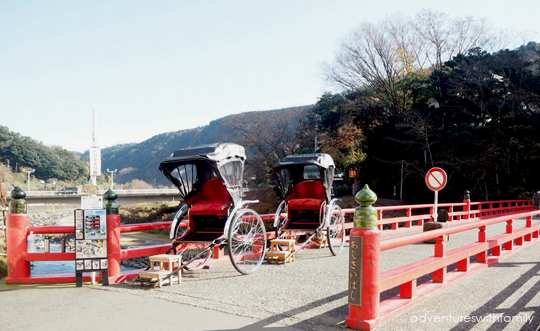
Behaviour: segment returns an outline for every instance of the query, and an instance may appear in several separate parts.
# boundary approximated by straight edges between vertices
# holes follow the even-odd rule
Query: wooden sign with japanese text
[[[349,276],[349,289],[348,302],[353,305],[362,306],[362,291],[363,257],[363,237],[355,236],[350,236]]]

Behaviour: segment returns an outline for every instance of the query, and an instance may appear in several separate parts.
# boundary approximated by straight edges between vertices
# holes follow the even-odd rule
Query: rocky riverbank
[[[30,226],[52,226],[73,225],[73,211],[67,210],[69,211],[51,212],[37,211],[29,214],[30,222]],[[74,241],[75,237],[74,234],[65,234],[63,235],[35,235],[35,245],[38,250],[43,250],[45,246],[45,241],[48,240],[50,244],[61,244],[62,240],[65,240],[65,251],[74,251]],[[66,224],[66,219],[68,220],[69,224]]]

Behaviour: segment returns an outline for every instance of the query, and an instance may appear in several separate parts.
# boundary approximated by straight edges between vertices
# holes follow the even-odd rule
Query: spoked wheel
[[[340,206],[334,205],[331,210],[330,222],[327,228],[327,235],[328,245],[331,252],[334,256],[338,254],[342,251],[344,245],[345,237],[344,216]]]
[[[188,243],[179,245],[180,249],[176,253],[182,255],[182,265],[187,264],[184,269],[191,270],[198,270],[203,268],[206,264],[210,258],[212,254],[212,250],[210,247],[210,243]]]
[[[264,259],[267,245],[266,242],[266,233],[264,223],[257,213],[250,209],[241,209],[236,214],[229,227],[228,234],[228,242],[227,247],[230,260],[236,270],[243,274],[249,274],[255,271],[261,264]]]

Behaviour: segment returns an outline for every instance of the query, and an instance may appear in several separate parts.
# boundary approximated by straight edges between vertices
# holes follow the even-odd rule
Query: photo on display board
[[[101,262],[101,269],[108,269],[108,260],[106,259],[102,259]]]
[[[107,258],[107,240],[76,240],[76,248],[77,258]]]
[[[92,265],[91,260],[84,260],[85,271],[86,270],[90,270],[92,269]]]
[[[106,210],[84,210],[84,239],[107,239],[106,216]]]
[[[76,270],[84,270],[84,261],[80,260],[81,261],[76,261]]]

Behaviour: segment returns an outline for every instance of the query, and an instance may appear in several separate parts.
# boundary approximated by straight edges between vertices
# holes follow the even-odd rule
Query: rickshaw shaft
[[[293,251],[290,256],[291,257],[295,255],[298,252],[303,249],[303,247],[310,243],[312,239],[320,233],[322,233],[322,229],[320,226],[302,245],[298,248]]]

